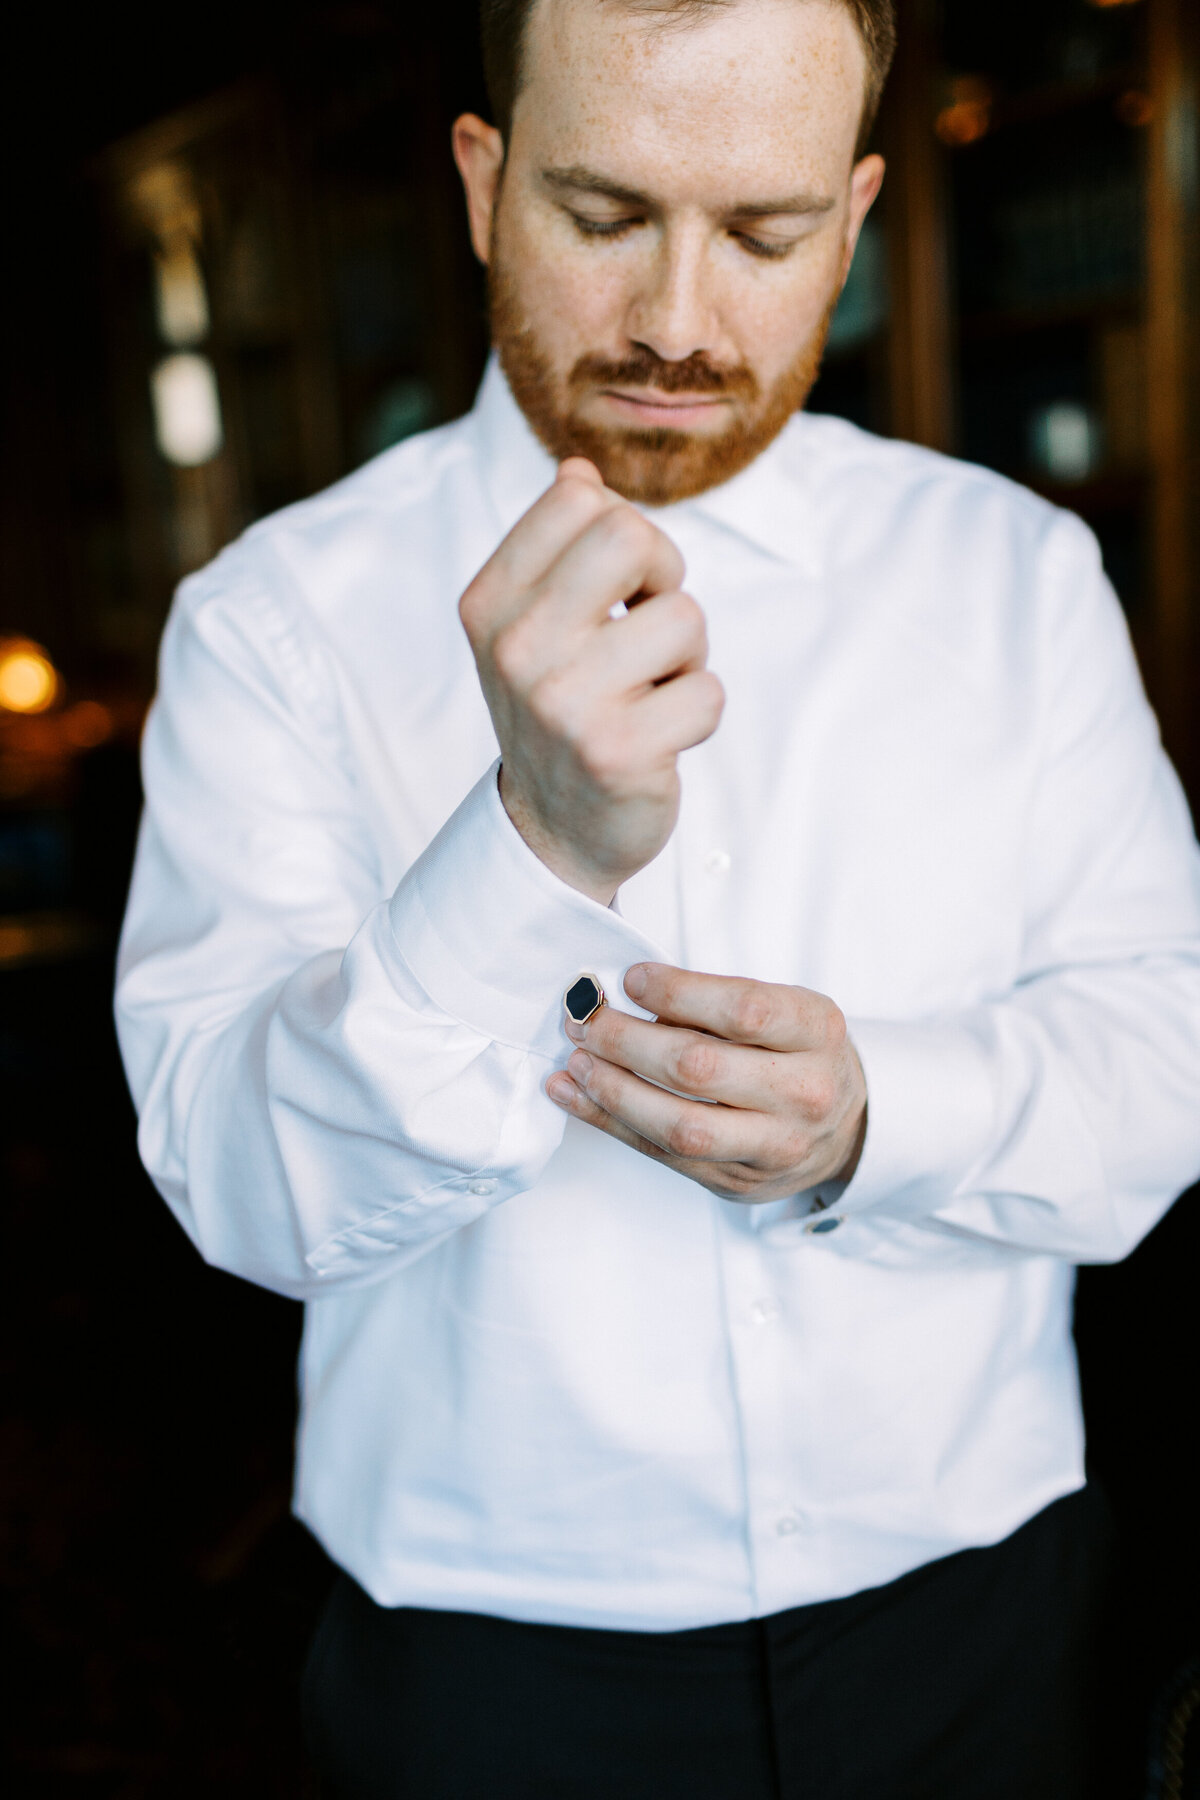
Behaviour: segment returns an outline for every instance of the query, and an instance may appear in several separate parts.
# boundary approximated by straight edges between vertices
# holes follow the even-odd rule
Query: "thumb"
[[[583,479],[600,488],[604,488],[604,481],[599,471],[591,461],[581,456],[569,456],[560,463],[556,472],[556,482],[568,478]]]

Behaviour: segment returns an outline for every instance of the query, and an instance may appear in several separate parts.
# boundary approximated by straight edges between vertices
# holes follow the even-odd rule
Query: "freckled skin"
[[[737,0],[690,18],[632,9],[615,0],[539,0],[527,29],[525,74],[506,151],[495,129],[469,115],[456,122],[454,147],[466,191],[474,247],[489,268],[494,340],[516,399],[560,465],[557,480],[514,527],[459,604],[501,748],[501,799],[516,828],[547,868],[602,905],[659,851],[673,828],[679,804],[678,755],[716,730],[724,695],[710,671],[701,609],[679,587],[684,565],[669,537],[626,502],[659,503],[710,487],[753,459],[805,397],[860,226],[884,173],[879,157],[853,162],[867,73],[863,48],[847,9],[829,0]],[[571,1036],[578,1047],[546,1092],[574,1117],[726,1198],[762,1202],[853,1172],[864,1140],[867,1095],[861,1066],[833,1000],[798,989],[646,965],[626,972],[626,988],[653,1022],[604,1006]],[[638,601],[621,619],[611,616],[615,599]]]
[[[761,420],[792,371],[814,350],[849,265],[859,228],[882,180],[883,162],[873,155],[853,164],[867,68],[863,46],[848,10],[825,0],[738,0],[692,17],[625,8],[618,0],[539,0],[526,30],[523,86],[516,100],[507,156],[497,134],[477,119],[459,120],[454,145],[467,188],[474,246],[504,287],[506,332],[524,331],[547,371],[550,410],[604,433],[667,420],[637,416],[598,386],[572,387],[569,374],[586,355],[619,360],[641,346],[667,363],[698,356],[716,368],[750,371],[756,391],[679,415],[678,424],[689,433],[716,438]],[[543,171],[584,168],[648,200],[640,209],[601,195],[552,188]],[[746,213],[748,204],[802,193],[829,204],[827,210],[803,217]],[[543,430],[556,454],[587,447]],[[618,235],[585,235],[589,225],[629,222]],[[623,493],[618,455],[602,472]],[[752,254],[747,238],[783,253],[773,257]],[[790,401],[799,404],[813,370]],[[716,460],[713,480],[730,473]]]

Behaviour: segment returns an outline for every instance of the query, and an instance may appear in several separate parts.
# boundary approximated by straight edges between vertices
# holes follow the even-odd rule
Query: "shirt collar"
[[[696,498],[661,508],[644,508],[670,534],[673,521],[704,520],[812,576],[818,569],[818,545],[809,469],[813,447],[806,417],[799,413],[769,447],[748,467],[728,481]],[[481,453],[483,477],[505,535],[552,481],[555,465],[516,404],[494,353],[488,362],[472,416]]]

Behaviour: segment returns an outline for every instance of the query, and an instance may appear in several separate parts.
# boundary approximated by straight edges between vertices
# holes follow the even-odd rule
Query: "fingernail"
[[[590,1056],[582,1052],[576,1052],[570,1058],[567,1067],[571,1076],[578,1086],[584,1089],[593,1069],[593,1062]]]
[[[647,984],[649,972],[643,965],[634,965],[626,974],[624,980],[625,989],[628,995],[635,1000],[639,999],[645,990]]]
[[[550,1098],[558,1104],[565,1106],[571,1105],[577,1091],[573,1082],[564,1074],[560,1072],[548,1079],[547,1084],[547,1091]]]
[[[586,1022],[578,1022],[568,1017],[565,1022],[565,1032],[574,1042],[581,1043],[586,1039],[587,1026]]]

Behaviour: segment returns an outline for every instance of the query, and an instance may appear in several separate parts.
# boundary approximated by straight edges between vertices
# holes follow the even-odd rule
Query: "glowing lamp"
[[[0,639],[0,709],[19,714],[36,714],[46,711],[54,702],[60,690],[60,678],[45,650],[31,640],[20,638]]]
[[[164,458],[180,467],[197,467],[211,460],[222,449],[223,435],[220,403],[215,370],[208,359],[194,352],[180,351],[162,360],[152,373],[151,386],[157,442]]]

